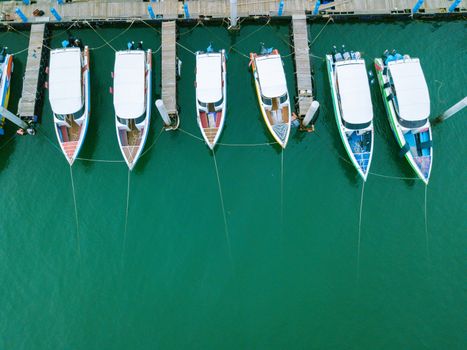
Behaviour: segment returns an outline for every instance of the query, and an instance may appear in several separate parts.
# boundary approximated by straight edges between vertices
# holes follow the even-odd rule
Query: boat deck
[[[39,85],[41,70],[41,62],[43,50],[43,45],[45,30],[45,24],[33,24],[31,27],[27,61],[23,83],[22,92],[18,107],[18,115],[23,119],[29,120],[33,119],[36,114],[36,107],[39,95]]]
[[[162,27],[161,41],[162,43],[162,94],[161,92],[162,99],[169,115],[177,115],[176,96],[176,21],[170,21],[168,22],[163,22]]]

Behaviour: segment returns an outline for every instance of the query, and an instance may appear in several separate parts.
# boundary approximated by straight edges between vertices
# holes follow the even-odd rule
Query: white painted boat
[[[433,156],[432,133],[429,119],[430,113],[430,99],[427,84],[418,58],[412,58],[408,55],[402,55],[395,52],[391,54],[386,52],[383,59],[379,58],[375,59],[375,66],[383,99],[391,127],[401,150],[399,154],[404,155],[418,177],[428,184],[431,172]]]
[[[225,50],[217,52],[196,52],[196,83],[195,81],[196,90],[197,121],[204,139],[210,148],[214,148],[221,134],[225,121],[227,97],[226,94],[226,71]]]
[[[86,45],[83,50],[78,47],[67,47],[56,49],[50,51],[49,79],[48,85],[49,87],[49,100],[53,114],[55,132],[62,151],[70,165],[75,161],[84,142],[88,126],[90,111],[90,77],[89,50]]]
[[[8,108],[9,97],[10,95],[10,90],[11,76],[14,68],[13,59],[13,55],[6,52],[6,48],[2,48],[0,55],[0,95],[1,107]],[[0,116],[0,135],[3,135],[4,133],[3,127],[6,119],[2,116]]]
[[[130,49],[116,52],[114,76],[113,100],[115,112],[116,130],[119,146],[126,162],[130,170],[135,166],[144,148],[148,133],[150,123],[151,109],[151,86],[152,64],[152,50]]]
[[[327,67],[337,127],[345,149],[351,161],[364,181],[366,181],[370,168],[373,152],[374,137],[373,116],[373,109],[367,72],[364,61],[358,52],[348,52],[340,53],[336,52],[326,56]]]
[[[250,53],[250,64],[252,68],[259,105],[265,122],[270,132],[274,138],[282,148],[286,147],[290,133],[291,121],[291,113],[290,102],[282,59],[277,49],[263,54]]]

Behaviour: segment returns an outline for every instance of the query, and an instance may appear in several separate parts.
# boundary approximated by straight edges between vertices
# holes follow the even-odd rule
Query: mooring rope
[[[154,27],[152,26],[148,23],[142,19],[137,19],[141,22],[156,32],[160,34],[161,32]]]
[[[88,25],[108,46],[116,52],[118,51],[110,44],[110,42],[105,39],[101,34],[97,32],[97,30],[93,28],[91,24],[87,21],[83,21],[83,23]]]
[[[196,55],[196,53],[188,48],[181,44],[177,41],[176,44],[189,52],[194,55]]]
[[[163,132],[164,131],[164,127],[162,127],[159,133],[151,145],[148,147],[146,149],[140,156],[140,158],[141,158],[150,151],[150,150],[156,143]]]
[[[54,148],[60,153],[63,153],[59,146],[56,145],[47,135],[42,129],[43,128],[39,126],[35,129],[41,134],[42,134],[53,147]]]
[[[214,149],[212,151],[213,159],[217,180],[219,193],[220,197],[221,207],[223,215],[224,225],[224,229],[228,250],[229,258],[233,268],[234,265],[233,262],[233,258],[231,249],[230,236],[229,234],[227,220],[225,208],[223,195],[221,183],[219,173],[217,162]]]
[[[84,161],[89,162],[93,162],[110,163],[123,163],[126,161],[122,160],[114,160],[96,159],[80,158],[76,158],[76,160]]]
[[[361,241],[361,231],[363,202],[365,185],[365,181],[363,181],[361,194],[360,203],[359,216],[358,233],[357,254],[357,281],[359,281],[360,271],[360,261]]]
[[[373,172],[369,172],[370,175],[376,176],[389,179],[404,180],[421,180],[417,177],[405,177],[393,176],[385,175]]]
[[[430,255],[429,242],[430,244],[428,228],[427,213],[427,193],[428,185],[425,185],[424,202],[424,207],[425,233],[425,238],[426,252],[428,261],[430,261],[431,260]]]
[[[331,17],[330,16],[328,20],[323,27],[318,33],[312,41],[310,42],[309,47],[314,44],[314,43],[319,37],[322,33],[326,27],[332,20],[333,23],[333,18]]]
[[[219,146],[234,147],[248,147],[267,146],[277,144],[277,142],[256,143],[221,143],[219,142],[215,144]],[[177,129],[182,132],[193,138],[205,143],[204,139],[189,132],[181,128]]]
[[[134,19],[129,25],[128,27],[124,29],[124,30],[108,41],[106,41],[101,37],[105,42],[103,45],[93,48],[89,48],[90,50],[94,50],[92,51],[98,50],[108,45],[115,40],[120,37],[128,31],[133,25],[135,21]]]
[[[71,25],[65,29],[57,33],[51,35],[47,37],[44,37],[44,40],[49,40],[53,38],[61,35],[65,33],[71,29],[71,28],[75,26],[80,22],[78,21],[73,21]]]
[[[281,151],[281,168],[280,187],[280,195],[281,211],[280,216],[281,214],[281,227],[283,230],[284,224],[284,148],[282,148]]]
[[[73,199],[75,216],[76,228],[77,248],[78,255],[79,259],[81,259],[80,246],[80,237],[79,224],[78,211],[77,206],[75,189],[74,182],[72,167],[71,165],[69,166],[70,172],[71,183],[72,189]]]
[[[131,172],[128,168],[127,187],[126,210],[125,219],[124,234],[122,243],[121,260],[121,264],[123,267],[125,249],[126,245],[126,240],[128,223],[129,209],[130,188],[130,178]]]

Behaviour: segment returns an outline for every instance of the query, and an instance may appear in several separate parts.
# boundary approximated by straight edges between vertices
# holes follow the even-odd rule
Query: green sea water
[[[371,71],[373,60],[387,48],[420,57],[430,92],[432,119],[466,95],[466,21],[414,22],[309,25],[320,114],[315,133],[307,134],[293,130],[285,152],[273,145],[259,111],[246,55],[259,50],[261,42],[282,52],[291,98],[296,94],[288,24],[244,25],[235,36],[219,26],[180,27],[178,54],[183,63],[178,93],[182,131],[161,133],[162,121],[154,109],[146,152],[130,176],[116,141],[112,96],[109,92],[115,52],[101,40],[110,40],[115,49],[124,49],[128,40],[143,40],[146,48],[160,48],[160,29],[135,24],[130,29],[105,27],[70,29],[91,48],[92,114],[88,132],[80,157],[94,161],[77,161],[71,170],[57,147],[47,95],[37,136],[15,137],[11,124],[0,141],[0,349],[453,349],[466,349],[466,164],[465,111],[433,128],[434,160],[431,179],[427,191],[398,153],[377,85],[371,85],[376,129],[374,156],[366,187],[348,161],[335,125],[324,57],[334,44],[361,51]],[[228,57],[228,110],[226,124],[214,156],[203,142],[189,135],[201,136],[196,123],[194,79],[195,58],[192,52],[205,49],[211,41],[216,49],[233,47]],[[15,57],[10,109],[16,113],[26,61],[26,52]],[[0,43],[16,53],[28,46],[28,31],[0,33]],[[154,54],[154,100],[160,96],[161,51]],[[50,47],[58,47],[67,36],[63,29],[52,30]]]

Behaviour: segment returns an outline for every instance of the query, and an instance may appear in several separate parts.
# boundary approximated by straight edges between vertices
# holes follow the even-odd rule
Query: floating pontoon
[[[366,182],[372,158],[374,138],[373,117],[373,110],[365,61],[361,58],[358,52],[351,52],[337,53],[337,52],[332,55],[326,55],[326,59],[335,115],[337,125],[343,144],[350,159],[360,175]]]
[[[53,112],[55,131],[61,148],[69,164],[72,165],[78,155],[84,140],[87,130],[90,111],[90,85],[89,52],[87,45],[82,51],[80,47],[68,47],[52,50],[50,54],[49,79],[49,101]]]
[[[197,116],[198,124],[202,134],[206,142],[211,149],[215,147],[224,125],[226,110],[226,67],[224,49],[219,52],[196,52],[196,94]]]
[[[114,90],[113,88],[117,138],[120,148],[126,162],[130,170],[132,170],[141,154],[147,138],[150,121],[151,109],[151,86],[152,54],[151,50],[144,51],[141,49],[131,49],[116,52],[114,76]]]
[[[291,113],[290,102],[282,60],[278,50],[272,50],[271,52],[259,55],[255,53],[250,53],[250,63],[254,78],[257,95],[262,114],[268,128],[272,135],[282,148],[286,147],[290,133],[291,119]]]
[[[433,152],[432,143],[432,133],[429,119],[430,113],[430,99],[427,84],[418,58],[411,58],[407,55],[401,55],[394,52],[391,54],[386,53],[383,59],[375,58],[375,66],[382,95],[392,130],[401,149],[401,155],[404,155],[420,179],[428,184],[431,172]]]

